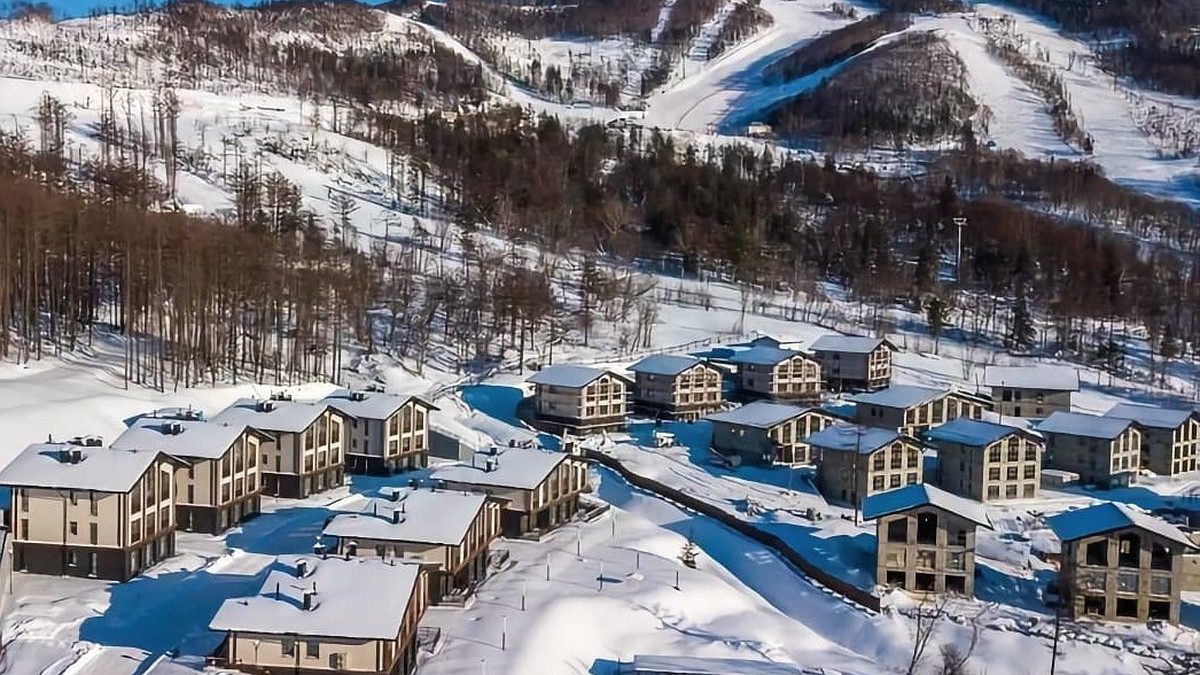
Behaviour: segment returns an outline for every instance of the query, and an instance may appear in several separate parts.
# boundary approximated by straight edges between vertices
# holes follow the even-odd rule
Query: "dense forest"
[[[1200,3],[1190,0],[1014,0],[1014,4],[1037,11],[1057,21],[1068,31],[1088,33],[1106,38],[1100,52],[1104,65],[1118,74],[1132,77],[1138,82],[1159,90],[1190,96],[1200,95]],[[1110,37],[1125,38],[1113,41]]]
[[[761,8],[759,0],[749,0],[736,5],[723,25],[718,35],[708,49],[707,58],[713,59],[734,45],[750,37],[759,31],[772,25],[773,19],[771,15]]]
[[[811,74],[861,52],[884,35],[902,30],[912,25],[908,14],[886,12],[870,16],[843,27],[825,33],[770,64],[762,72],[768,81],[788,81]]]
[[[932,32],[910,32],[856,59],[812,89],[776,105],[766,116],[779,135],[790,140],[818,143],[831,148],[852,148],[883,144],[897,148],[952,139],[972,139],[972,118],[979,108],[967,91],[965,67],[952,48]]]

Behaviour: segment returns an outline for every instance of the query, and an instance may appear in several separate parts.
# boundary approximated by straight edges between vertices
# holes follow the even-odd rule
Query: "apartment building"
[[[327,522],[322,536],[335,539],[337,555],[397,558],[422,565],[429,576],[430,600],[435,604],[445,597],[464,595],[486,577],[489,545],[500,533],[500,503],[480,494],[389,487],[382,498],[355,495],[332,506],[338,513]]]
[[[990,389],[995,412],[1003,416],[1042,418],[1059,411],[1072,412],[1072,395],[1079,390],[1079,370],[1070,367],[1038,365],[1020,367],[998,366],[988,366],[985,370],[983,386]]]
[[[583,462],[564,453],[517,447],[499,448],[493,446],[474,455],[471,462],[439,467],[431,476],[442,488],[487,494],[501,503],[501,530],[505,536],[512,537],[547,531],[572,518],[579,508],[579,496],[588,489],[587,468]]]
[[[827,500],[856,506],[867,496],[906,485],[921,483],[923,479],[923,460],[919,442],[892,429],[867,427],[856,425],[834,424],[810,436],[808,442],[813,452],[820,457],[817,472],[818,487]]]
[[[277,396],[267,400],[244,398],[236,401],[213,418],[213,423],[247,427],[263,436],[259,446],[261,457],[259,466],[262,476],[262,494],[299,499],[342,485],[344,481],[345,422],[342,415],[323,402],[295,401],[289,397]]]
[[[790,465],[808,464],[816,461],[808,442],[808,437],[834,423],[835,418],[818,409],[764,401],[754,401],[735,409],[711,414],[704,418],[711,422],[713,430],[711,448],[723,457],[736,457],[739,464],[771,464],[778,463]]]
[[[429,603],[426,575],[418,564],[359,557],[281,556],[270,566],[256,595],[224,600],[208,627],[226,635],[213,656],[221,667],[257,675],[335,673],[373,675],[407,675],[415,671],[417,658],[417,626]]]
[[[1143,434],[1140,467],[1160,475],[1171,476],[1197,470],[1197,459],[1200,452],[1200,411],[1183,409],[1171,409],[1152,406],[1125,403],[1114,406],[1103,416],[1118,419],[1131,420],[1140,426]]]
[[[345,468],[348,473],[382,475],[424,467],[428,465],[430,442],[428,421],[430,412],[438,408],[416,396],[399,396],[377,391],[354,391],[340,390],[320,401],[343,416],[345,424]]]
[[[568,364],[549,366],[527,379],[535,386],[534,399],[537,420],[549,429],[583,434],[624,428],[629,410],[629,394],[630,382],[624,377],[603,369]]]
[[[1179,529],[1159,519],[1123,504],[1105,502],[1088,507],[1069,511],[1047,519],[1047,523],[1062,542],[1061,563],[1057,586],[1072,617],[1090,616],[1106,620],[1131,621],[1162,620],[1178,624],[1184,554],[1200,548]]]
[[[175,518],[180,529],[216,535],[261,512],[260,435],[249,428],[204,421],[198,412],[190,409],[164,409],[135,420],[129,428],[113,441],[112,448],[120,450],[157,450],[184,461],[175,471]]]
[[[13,569],[38,574],[89,577],[123,582],[175,553],[175,473],[180,462],[156,450],[119,450],[103,446],[99,438],[87,437],[64,443],[50,442],[28,446],[0,472],[0,484],[12,490]]]
[[[984,410],[990,408],[988,400],[975,395],[946,389],[907,385],[893,385],[879,390],[853,395],[849,400],[855,403],[855,422],[861,425],[897,429],[903,434],[916,437],[931,428],[959,418],[980,419]]]
[[[634,373],[633,390],[633,409],[652,415],[683,420],[693,420],[720,408],[723,402],[722,383],[722,370],[700,359],[690,356],[668,355],[651,355],[633,364],[628,370]]]
[[[957,496],[928,484],[915,484],[868,496],[863,502],[863,520],[876,520],[877,556],[876,583],[905,590],[916,595],[951,593],[969,598],[974,597],[975,541],[977,527],[993,528],[986,509],[981,503]]]
[[[959,418],[929,430],[924,436],[938,452],[938,486],[958,496],[989,503],[1009,499],[1031,499],[1039,496],[1044,445],[1040,437],[1023,429],[980,420]]]
[[[735,378],[739,391],[747,398],[767,398],[780,401],[816,402],[820,399],[822,381],[820,364],[812,357],[801,352],[764,344],[759,344],[748,349],[733,353],[728,359],[736,368]]]
[[[825,382],[830,388],[838,391],[859,389],[874,390],[886,387],[890,384],[892,375],[892,352],[899,350],[888,340],[880,338],[829,335],[817,339],[810,347],[821,367]]]
[[[1102,488],[1123,487],[1134,483],[1141,460],[1143,438],[1140,426],[1131,420],[1060,411],[1054,413],[1037,425],[1036,429],[1045,439],[1044,468],[1075,472],[1081,482]]]

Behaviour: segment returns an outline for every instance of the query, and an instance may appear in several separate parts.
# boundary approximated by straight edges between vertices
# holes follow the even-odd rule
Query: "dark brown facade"
[[[222,507],[180,504],[175,507],[178,528],[185,531],[214,535],[220,534],[229,528],[257,516],[261,513],[261,498],[257,493]]]
[[[292,474],[263,472],[263,494],[271,496],[293,499],[304,499],[311,495],[333,487],[338,487],[344,483],[344,473],[343,466],[339,464],[313,473],[300,475]]]
[[[175,529],[171,528],[128,549],[117,549],[109,547],[70,545],[70,546],[14,541],[13,546],[13,568],[26,573],[100,579],[124,582],[136,576],[143,570],[175,554]]]

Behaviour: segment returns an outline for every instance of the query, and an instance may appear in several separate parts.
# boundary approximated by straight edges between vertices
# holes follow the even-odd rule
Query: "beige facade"
[[[192,521],[193,512],[184,507],[203,507],[217,510],[217,531],[221,531],[240,521],[243,514],[238,505],[258,498],[262,488],[259,463],[262,459],[259,434],[247,429],[220,457],[215,459],[184,457],[185,462],[175,470],[177,504],[187,512],[180,516],[180,528],[187,530],[197,529]],[[254,503],[250,512],[257,513],[257,503]]]
[[[1092,616],[1106,620],[1139,621],[1157,618],[1178,624],[1180,595],[1183,584],[1184,546],[1155,532],[1131,526],[1062,543],[1062,564],[1059,575],[1059,591],[1066,601],[1069,612],[1073,617]]]
[[[357,473],[384,473],[392,471],[425,467],[428,461],[429,441],[428,414],[433,407],[420,399],[414,397],[408,399],[401,407],[385,419],[375,419],[344,414],[347,434],[346,461],[348,468]]]
[[[286,496],[293,494],[302,497],[341,485],[343,480],[345,424],[343,416],[327,407],[307,428],[300,432],[264,432],[272,438],[260,444],[264,479],[281,487],[279,494]],[[297,485],[298,490],[294,491],[284,486]],[[269,486],[264,492],[273,493]]]
[[[821,368],[822,375],[829,387],[836,390],[857,389],[876,390],[886,387],[891,383],[892,373],[892,351],[896,348],[887,340],[873,340],[866,338],[841,338],[830,341],[823,339],[814,342],[811,347]],[[841,347],[841,343],[856,343],[867,340],[872,346],[868,349],[851,348],[850,344]]]
[[[1072,433],[1042,432],[1045,439],[1045,467],[1077,473],[1083,483],[1105,488],[1128,485],[1134,482],[1141,459],[1143,434],[1137,426],[1129,425],[1113,439]]]
[[[12,512],[15,569],[41,573],[55,573],[74,576],[89,576],[123,581],[156,562],[174,553],[175,512],[174,463],[161,455],[145,471],[129,491],[119,493],[89,490],[36,487],[14,487]]]
[[[987,503],[1011,499],[1035,499],[1040,492],[1043,445],[1035,436],[1014,430],[1002,438],[983,445],[970,444],[937,439],[933,441],[938,453],[939,486],[954,494]]]
[[[1043,418],[1057,411],[1071,411],[1073,391],[1062,391],[1026,388],[1011,386],[992,386],[991,393],[995,411],[1002,416]]]
[[[1140,466],[1159,475],[1173,476],[1186,472],[1196,471],[1198,467],[1198,454],[1200,454],[1200,418],[1193,415],[1178,426],[1172,428],[1144,427]]]
[[[434,477],[448,489],[485,494],[501,502],[501,528],[505,536],[516,537],[530,533],[549,530],[572,517],[578,509],[580,495],[589,488],[586,463],[566,456],[534,486],[530,487],[505,482],[484,469],[461,467],[460,471],[436,473]],[[511,449],[500,455],[501,466],[507,464],[505,454],[516,451]],[[522,450],[522,452],[541,452],[536,450]]]
[[[844,504],[855,505],[867,496],[906,485],[923,482],[923,463],[921,449],[914,439],[898,438],[881,447],[860,453],[838,448],[825,447],[814,441],[812,445],[814,453],[819,453],[821,458],[818,465],[817,478],[821,491],[827,500]]]
[[[633,391],[634,407],[654,413],[662,412],[679,419],[695,419],[722,406],[722,374],[719,369],[706,363],[697,361],[694,365],[677,374],[668,374],[635,371]]]
[[[625,379],[612,373],[604,372],[585,384],[578,386],[535,382],[535,407],[537,416],[540,421],[575,432],[583,433],[624,427],[629,410],[629,385]]]
[[[947,392],[910,404],[889,404],[886,397],[882,397],[882,402],[869,401],[874,394],[863,395],[864,401],[855,404],[855,422],[864,425],[896,429],[903,434],[916,437],[931,428],[959,418],[980,419],[984,410],[989,407],[986,402],[976,397],[956,392]],[[885,394],[890,389],[885,389],[875,394]]]
[[[952,593],[966,597],[974,597],[973,587],[975,564],[974,554],[977,523],[932,505],[927,505],[880,517],[877,521],[877,561],[876,578],[878,584],[900,588],[917,595]]]
[[[740,390],[753,396],[764,397],[784,401],[799,401],[814,402],[820,399],[822,381],[820,364],[814,359],[801,353],[796,353],[775,363],[739,363],[737,373],[737,385]]]
[[[737,410],[711,417],[713,430],[712,448],[723,456],[738,455],[745,464],[777,463],[791,465],[813,464],[818,459],[807,441],[808,437],[834,423],[834,417],[813,408],[796,408],[793,414],[779,421],[770,420],[764,424],[753,420],[738,421]]]

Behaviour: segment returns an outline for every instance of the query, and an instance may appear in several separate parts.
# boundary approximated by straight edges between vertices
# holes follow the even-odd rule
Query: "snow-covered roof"
[[[775,365],[801,354],[801,352],[764,345],[758,345],[732,354],[729,359],[733,363],[739,363],[761,365]]]
[[[1014,433],[1032,437],[1027,431],[1019,428],[987,421],[964,418],[958,418],[928,430],[924,436],[932,440],[960,444],[973,447],[985,447]]]
[[[665,675],[801,675],[801,671],[796,666],[792,665],[759,660],[687,656],[647,655],[639,654],[633,657],[632,662],[624,671],[635,675],[648,674]]]
[[[142,449],[117,449],[97,446],[81,446],[64,443],[41,443],[28,446],[11,461],[0,473],[0,485],[19,487],[36,487],[87,490],[102,492],[127,492],[162,454],[158,450]],[[72,462],[69,457],[70,451],[79,451],[79,462]]]
[[[668,376],[675,376],[682,373],[698,364],[702,363],[701,359],[691,356],[658,354],[645,357],[629,367],[631,372]]]
[[[113,441],[112,448],[120,450],[158,450],[174,456],[209,459],[220,459],[245,431],[245,425],[240,425],[194,420],[183,420],[146,417],[135,420],[131,426]]]
[[[353,558],[306,556],[280,556],[270,568],[257,596],[225,600],[209,624],[210,630],[285,635],[392,640],[399,634],[404,613],[419,578],[420,565],[375,558]],[[304,593],[315,588],[317,592],[312,598],[311,608],[306,610],[303,605]],[[304,560],[308,568],[303,578],[297,575],[297,562]]]
[[[1104,417],[1082,413],[1057,411],[1036,425],[1036,430],[1042,433],[1054,433],[1108,439],[1116,438],[1135,422],[1131,420],[1112,417]]]
[[[320,401],[337,411],[356,419],[387,420],[411,400],[417,400],[427,408],[436,409],[433,405],[415,396],[401,396],[380,392],[337,390]]]
[[[609,372],[603,369],[586,366],[567,364],[560,364],[546,367],[528,378],[527,381],[534,384],[572,388],[582,388]]]
[[[457,545],[463,541],[486,501],[486,496],[443,491],[401,489],[394,491],[395,498],[377,498],[355,495],[332,505],[333,510],[346,512],[334,516],[324,529],[323,535],[344,538],[434,544]]]
[[[1129,403],[1121,403],[1108,410],[1103,416],[1121,419],[1132,420],[1146,427],[1166,429],[1176,429],[1189,419],[1200,414],[1200,410],[1175,409]]]
[[[705,419],[714,422],[742,425],[750,427],[768,429],[803,414],[809,409],[792,405],[762,401],[754,401],[731,410],[716,412],[708,415]]]
[[[851,353],[857,353],[866,354],[874,351],[881,345],[886,345],[893,350],[897,348],[889,341],[882,338],[836,335],[827,335],[819,338],[808,347],[813,351]]]
[[[496,448],[495,455],[483,451],[475,453],[472,463],[459,463],[438,467],[431,476],[435,479],[461,484],[503,487],[531,490],[539,485],[569,456],[564,453],[524,448]],[[493,468],[487,470],[490,459]]]
[[[298,433],[308,429],[329,407],[323,402],[283,400],[264,401],[251,398],[243,398],[236,401],[212,418],[213,423],[227,423],[231,426],[242,425],[265,431]]]
[[[1049,526],[1062,541],[1071,541],[1132,526],[1149,531],[1193,549],[1200,548],[1189,537],[1176,527],[1160,519],[1126,505],[1112,502],[1105,502],[1088,507],[1067,511],[1048,518],[1046,522]]]
[[[866,521],[924,506],[934,506],[972,521],[990,529],[992,525],[985,506],[978,502],[958,496],[927,483],[917,483],[871,495],[863,499],[862,514]]]
[[[1054,391],[1079,391],[1079,374],[1077,369],[1071,367],[1038,365],[1039,366],[989,366],[985,369],[984,387],[1000,387]]]
[[[861,453],[870,453],[903,437],[897,430],[845,424],[834,424],[808,437],[807,441],[811,445],[829,450],[853,452],[857,450]]]
[[[891,408],[905,409],[926,403],[951,393],[950,389],[935,388],[912,385],[893,385],[877,391],[856,394],[848,399],[854,402],[875,405]]]

